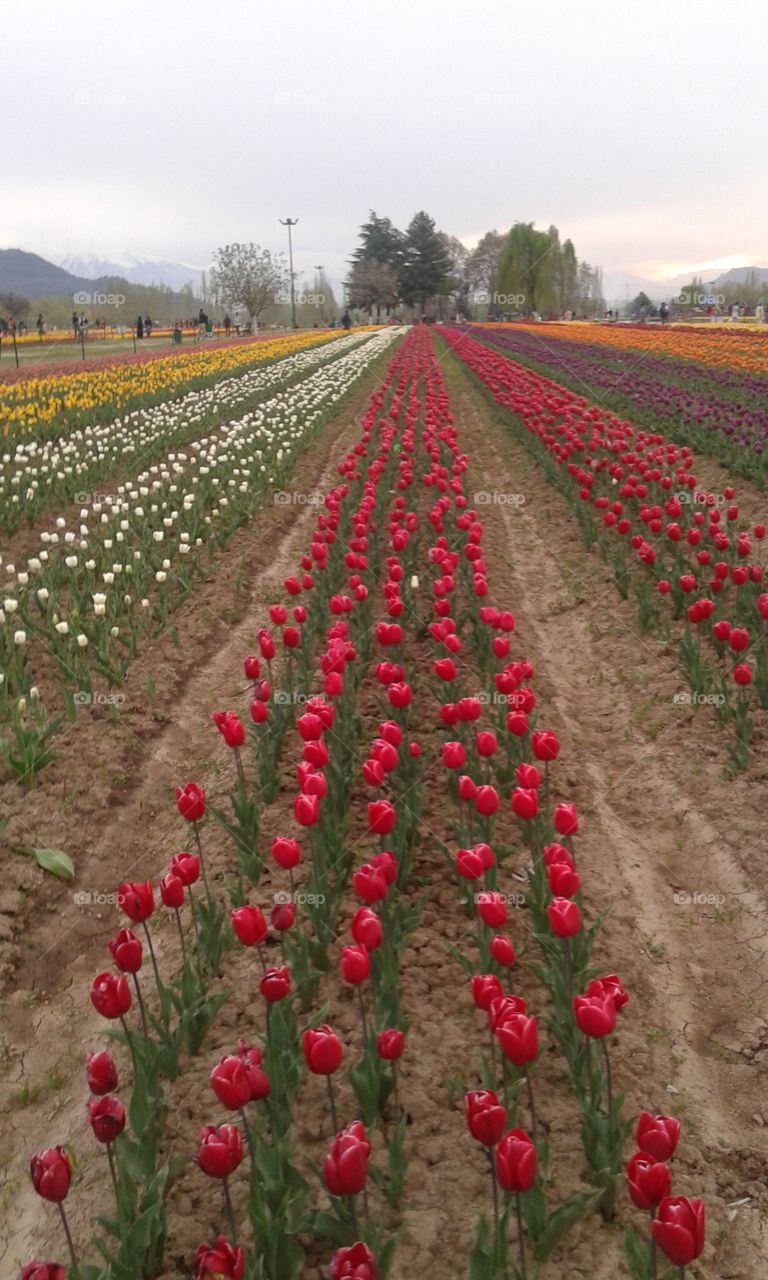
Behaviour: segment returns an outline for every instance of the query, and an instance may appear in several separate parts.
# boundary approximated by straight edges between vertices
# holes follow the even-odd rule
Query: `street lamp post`
[[[317,296],[320,300],[318,304],[321,326],[324,320],[323,311],[324,313],[324,298],[320,292],[323,276],[324,264],[316,264],[314,268],[317,274],[316,281],[316,287],[315,291]]]
[[[290,283],[291,299],[292,328],[296,330],[295,290],[292,249],[292,227],[298,223],[298,218],[293,219],[289,218],[285,220],[280,219],[280,224],[288,227]]]

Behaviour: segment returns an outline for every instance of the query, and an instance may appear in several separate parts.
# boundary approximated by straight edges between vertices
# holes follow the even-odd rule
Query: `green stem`
[[[525,1068],[525,1077],[527,1088],[532,1130],[532,1139],[535,1147],[537,1143],[537,1118],[531,1077],[527,1065]]]
[[[232,1241],[233,1245],[237,1239],[237,1232],[233,1210],[226,1176],[222,1181],[225,1204],[231,1232]]]
[[[143,1030],[145,1038],[148,1038],[148,1031],[145,1008],[138,979],[138,974],[134,972],[132,975],[134,981],[141,1017]]]
[[[67,1242],[72,1263],[75,1279],[79,1276],[79,1270],[73,1242],[69,1227],[62,1202],[58,1201],[58,1206],[60,1213],[61,1219]]]
[[[146,937],[159,995],[161,992],[162,986],[151,937],[146,919],[142,922]]]
[[[339,1132],[339,1128],[331,1074],[327,1074],[326,1077],[334,1135]]]
[[[524,1232],[520,1196],[518,1191],[515,1196],[519,1251],[520,1257],[520,1269],[522,1280],[527,1280],[527,1275]]]

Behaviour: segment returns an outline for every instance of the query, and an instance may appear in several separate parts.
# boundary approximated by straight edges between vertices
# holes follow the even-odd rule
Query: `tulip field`
[[[8,418],[0,471],[3,595],[0,617],[0,828],[6,885],[0,896],[0,977],[6,990],[2,1276],[36,1280],[566,1280],[758,1280],[768,1260],[765,1072],[764,823],[768,648],[761,453],[768,344],[757,337],[560,325],[412,325],[278,338],[144,364],[0,386]]]

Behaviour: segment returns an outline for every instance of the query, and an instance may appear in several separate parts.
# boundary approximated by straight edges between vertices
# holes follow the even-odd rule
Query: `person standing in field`
[[[231,319],[228,312],[224,315],[224,324],[225,336],[229,338],[232,325]]]
[[[136,327],[136,338],[143,341],[144,333],[144,324],[143,319],[141,315],[137,318]]]
[[[36,322],[36,327],[40,341],[42,341],[45,330],[45,323],[43,314],[39,312]]]
[[[351,319],[348,310],[345,310],[341,318],[341,323],[344,329],[348,332],[351,328]]]

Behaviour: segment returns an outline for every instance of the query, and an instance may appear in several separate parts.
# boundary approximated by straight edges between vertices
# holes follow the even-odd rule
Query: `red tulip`
[[[243,1145],[239,1127],[227,1124],[216,1126],[206,1126],[200,1130],[200,1140],[196,1162],[205,1174],[211,1177],[224,1178],[233,1172],[240,1164],[243,1156]]]
[[[118,1087],[118,1075],[116,1066],[111,1056],[104,1050],[96,1054],[86,1053],[86,1068],[87,1082],[91,1093],[97,1096],[102,1096],[111,1092]]]
[[[457,674],[455,664],[451,658],[443,658],[436,660],[433,664],[433,670],[440,680],[447,682],[454,680]]]
[[[66,1269],[63,1264],[37,1261],[31,1261],[23,1266],[17,1280],[66,1280]]]
[[[114,1097],[106,1096],[98,1098],[91,1098],[87,1103],[88,1116],[94,1135],[99,1142],[106,1144],[111,1143],[124,1129],[126,1121],[125,1109],[121,1101]]]
[[[93,981],[90,992],[90,999],[95,1009],[103,1016],[109,1019],[116,1019],[125,1014],[131,1005],[131,995],[126,978],[122,975],[118,976],[107,972],[97,976]]]
[[[506,935],[500,934],[496,934],[491,939],[489,945],[489,950],[492,957],[496,962],[503,967],[510,967],[515,964],[516,957],[513,945],[511,941]]]
[[[505,1018],[495,1029],[496,1035],[504,1056],[515,1066],[524,1067],[535,1059],[538,1053],[538,1040],[537,1021],[534,1015],[527,1016],[523,1013],[515,1013]]]
[[[392,804],[384,800],[380,800],[369,803],[368,808],[368,828],[371,833],[383,836],[389,834],[394,828],[397,816]]]
[[[637,1208],[647,1211],[656,1209],[662,1199],[670,1195],[671,1183],[670,1171],[665,1163],[655,1161],[653,1157],[647,1153],[639,1151],[626,1163],[625,1170],[628,1191],[633,1202]]]
[[[367,1176],[367,1163],[370,1150],[370,1144],[365,1136],[365,1131],[361,1121],[354,1121],[337,1135],[323,1163],[323,1176],[325,1184],[330,1194],[337,1196],[359,1194],[365,1185]]]
[[[181,817],[191,822],[199,821],[205,814],[205,791],[194,783],[188,783],[182,788],[177,788],[176,793],[177,808]]]
[[[529,820],[535,817],[538,811],[538,800],[536,790],[519,787],[512,792],[511,799],[511,807],[514,815],[522,820]]]
[[[233,749],[238,748],[244,744],[246,735],[245,729],[237,714],[230,711],[213,713],[212,718],[223,738],[227,746]]]
[[[210,1073],[209,1083],[216,1096],[223,1106],[230,1110],[239,1110],[251,1100],[251,1089],[247,1071],[242,1059],[238,1056],[231,1055],[223,1057]]]
[[[475,806],[476,812],[483,816],[490,816],[497,812],[499,805],[499,799],[498,794],[494,787],[487,785],[482,785],[477,788],[475,795]]]
[[[572,898],[578,891],[580,884],[580,877],[572,865],[567,865],[563,862],[556,862],[547,868],[547,876],[550,892],[557,898]]]
[[[492,1001],[503,996],[503,990],[498,977],[494,974],[473,975],[470,981],[473,1000],[477,1008],[485,1011],[490,1008]]]
[[[282,869],[287,870],[296,866],[300,860],[300,850],[297,840],[282,837],[277,837],[272,840],[271,851],[271,856]]]
[[[252,655],[245,658],[244,663],[244,669],[246,678],[250,680],[257,680],[260,674],[260,663],[258,657]]]
[[[184,886],[180,878],[176,875],[169,872],[166,876],[162,877],[159,883],[161,898],[164,905],[170,908],[179,909],[184,903]]]
[[[319,1027],[306,1030],[302,1037],[302,1048],[305,1061],[309,1070],[315,1074],[330,1075],[338,1069],[342,1059],[342,1044],[329,1025],[325,1024]]]
[[[405,708],[410,704],[411,698],[411,692],[410,687],[407,683],[396,681],[388,685],[387,692],[387,696],[390,703],[394,708],[399,709]]]
[[[526,1004],[523,998],[518,996],[500,994],[493,998],[488,1009],[488,1027],[495,1034],[502,1025],[519,1014],[526,1014]]]
[[[246,1047],[244,1040],[240,1039],[238,1043],[238,1056],[244,1065],[247,1075],[251,1092],[251,1100],[259,1100],[268,1096],[271,1091],[271,1086],[268,1078],[262,1068],[262,1055],[260,1049],[256,1046]]]
[[[506,1110],[499,1102],[496,1093],[490,1090],[478,1090],[465,1093],[465,1117],[468,1129],[473,1138],[486,1147],[493,1147],[500,1141],[506,1122]]]
[[[271,660],[274,656],[275,650],[274,640],[270,632],[267,629],[263,628],[257,632],[257,639],[262,657],[267,661]]]
[[[230,910],[230,918],[235,935],[242,944],[249,947],[260,944],[267,935],[267,926],[263,913],[259,907],[248,905]]]
[[[535,766],[528,763],[521,763],[516,767],[515,774],[520,788],[535,790],[541,785],[541,775],[539,770]]]
[[[370,860],[369,864],[375,871],[383,876],[388,886],[392,886],[395,882],[397,877],[397,861],[392,851],[384,850],[372,856]]]
[[[560,744],[555,734],[549,731],[543,730],[534,732],[531,736],[531,748],[534,756],[537,760],[551,762],[558,758],[560,748]]]
[[[489,757],[496,753],[498,745],[495,734],[489,731],[482,731],[477,733],[476,738],[476,747],[478,755],[482,757]]]
[[[581,915],[577,904],[565,898],[559,897],[553,899],[546,909],[551,929],[555,936],[563,939],[575,936],[581,928]]]
[[[578,830],[578,820],[576,810],[574,805],[569,803],[562,803],[557,805],[553,816],[554,826],[557,833],[564,836],[575,835]]]
[[[61,1203],[67,1196],[71,1180],[71,1167],[69,1159],[63,1147],[59,1146],[43,1151],[32,1156],[30,1169],[34,1190],[43,1198],[54,1203]]]
[[[154,904],[153,887],[150,880],[142,883],[124,883],[120,885],[117,897],[118,905],[133,922],[139,923],[150,917],[154,910]]]
[[[456,769],[462,767],[466,761],[466,753],[464,747],[460,742],[455,741],[443,744],[442,751],[442,762],[445,767],[449,769]]]
[[[684,1267],[699,1257],[704,1248],[705,1212],[703,1201],[697,1199],[689,1200],[684,1196],[663,1199],[657,1210],[657,1217],[651,1222],[651,1229],[654,1239],[669,1260],[676,1266]]]
[[[736,664],[733,669],[733,678],[736,683],[741,686],[748,686],[751,682],[751,669],[748,664]]]
[[[197,882],[200,874],[200,860],[197,855],[183,851],[171,857],[170,871],[180,879],[185,888]]]
[[[459,798],[466,801],[475,799],[478,790],[476,785],[471,777],[467,775],[461,775],[458,780],[458,792]]]
[[[288,968],[284,966],[279,968],[269,967],[260,981],[260,991],[268,1003],[274,1003],[286,997],[291,989],[291,980]]]
[[[294,798],[294,815],[298,824],[305,827],[310,827],[317,823],[319,815],[319,798],[315,795],[308,795],[301,793]]]
[[[370,952],[377,950],[383,940],[383,931],[381,922],[378,916],[369,907],[361,907],[355,914],[351,922],[351,932],[355,942]]]
[[[370,864],[365,864],[356,871],[352,878],[354,890],[358,896],[366,903],[375,903],[386,898],[389,886],[382,872]]]
[[[219,1235],[213,1246],[201,1244],[195,1252],[195,1280],[242,1280],[245,1266],[244,1250],[238,1245],[230,1245],[223,1235]]]
[[[405,1039],[404,1033],[400,1030],[395,1028],[387,1028],[377,1033],[376,1040],[376,1048],[378,1057],[383,1060],[390,1061],[399,1060],[404,1049]]]
[[[470,880],[477,880],[482,876],[485,868],[482,857],[475,849],[459,849],[456,854],[455,865],[457,874],[463,878]]]
[[[576,1023],[580,1030],[590,1038],[602,1038],[610,1034],[614,1030],[616,1021],[616,1007],[613,997],[609,995],[605,996],[593,995],[595,996],[578,996],[573,999],[573,1006]]]
[[[342,979],[352,985],[358,985],[366,980],[370,972],[370,961],[368,953],[365,947],[361,945],[342,947],[340,969]]]
[[[511,1129],[502,1137],[496,1149],[495,1160],[497,1177],[500,1184],[507,1192],[522,1193],[530,1189],[536,1177],[537,1161],[536,1148],[528,1135],[522,1129]]]
[[[330,1280],[377,1280],[377,1271],[375,1259],[367,1245],[362,1242],[358,1242],[351,1246],[338,1249],[332,1257],[330,1267]]]
[[[591,980],[586,989],[586,996],[599,996],[603,998],[609,996],[613,999],[617,1012],[629,1002],[629,997],[617,975],[613,974]]]
[[[279,932],[283,932],[291,928],[295,921],[295,908],[293,902],[281,900],[287,895],[279,894],[276,896],[280,899],[273,907],[270,913],[270,922],[273,928]]]
[[[142,960],[142,943],[130,929],[124,928],[119,931],[115,938],[108,941],[108,949],[117,968],[124,972],[135,974],[141,968]]]
[[[508,914],[503,895],[490,891],[483,891],[476,894],[475,898],[478,915],[485,925],[496,930],[507,922]]]
[[[635,1140],[639,1148],[653,1156],[658,1161],[668,1161],[676,1150],[680,1134],[680,1123],[674,1118],[662,1115],[652,1115],[643,1111],[638,1120],[635,1135]]]

